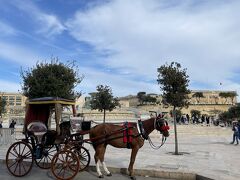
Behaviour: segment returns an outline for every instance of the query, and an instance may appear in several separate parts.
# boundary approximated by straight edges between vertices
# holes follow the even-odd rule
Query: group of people
[[[190,117],[187,113],[186,115],[178,116],[177,116],[176,120],[178,124],[189,124],[191,120],[191,123],[196,124],[202,123],[200,124],[207,124],[205,125],[210,126],[210,124],[212,120],[209,116],[206,116],[202,115],[201,117],[193,116],[190,118]]]
[[[16,121],[12,120],[9,126],[9,128],[13,129],[11,130],[11,134],[15,133],[14,132],[14,130],[16,123]],[[3,128],[2,121],[0,121],[0,129],[2,129]],[[2,136],[2,131],[0,131],[0,136]]]
[[[229,144],[234,144],[236,140],[236,145],[240,144],[239,143],[240,135],[240,120],[238,121],[233,121],[232,124],[233,137],[233,141]]]

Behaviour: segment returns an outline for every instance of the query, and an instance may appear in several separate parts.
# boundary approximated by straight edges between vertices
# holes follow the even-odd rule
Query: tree
[[[25,71],[21,70],[21,76],[23,80],[22,90],[24,95],[29,98],[50,97],[59,97],[69,99],[74,99],[82,94],[79,92],[75,92],[74,89],[77,85],[81,83],[83,76],[79,76],[77,67],[74,62],[70,62],[66,64],[59,62],[57,58],[52,59],[50,63],[37,63],[35,67],[32,68]]]
[[[198,105],[200,101],[201,100],[199,99],[204,97],[202,92],[197,92],[193,94],[192,97],[195,97],[197,101]]]
[[[219,114],[219,118],[224,122],[230,122],[230,119],[232,119],[232,115],[227,111],[223,112]]]
[[[137,97],[138,99],[140,104],[142,105],[144,101],[146,94],[146,92],[139,92],[137,93]]]
[[[176,116],[176,108],[180,108],[186,106],[188,106],[189,102],[189,97],[188,95],[190,92],[189,88],[188,90],[189,77],[186,73],[186,69],[181,69],[181,65],[180,64],[176,62],[172,62],[170,65],[166,64],[157,69],[158,73],[158,78],[157,80],[163,93],[163,98],[166,102],[172,106],[173,106],[174,125],[175,139],[175,154],[178,155],[178,144],[177,135]]]
[[[143,102],[145,103],[156,104],[157,100],[156,98],[149,95],[147,95],[146,97],[145,95]]]
[[[229,122],[234,120],[235,119],[239,119],[240,117],[240,105],[235,105],[237,106],[230,107],[228,110],[228,111],[223,112],[219,114],[220,119],[221,119],[226,122]]]
[[[231,98],[232,105],[235,103],[233,102],[235,97],[238,96],[236,92],[234,90],[233,92],[229,92],[229,98]]]
[[[2,95],[0,98],[0,117],[2,117],[2,114],[5,112],[6,100],[2,98]]]
[[[219,95],[220,97],[225,98],[225,105],[227,101],[227,98],[230,98],[232,102],[232,106],[233,105],[233,101],[234,99],[237,95],[237,93],[233,91],[234,92],[220,92]]]
[[[239,119],[240,117],[240,106],[238,105],[236,106],[231,107],[228,109],[228,113],[229,113],[231,118],[235,118]]]
[[[180,109],[176,109],[175,112],[176,118],[180,118],[179,119],[182,117],[182,113]],[[173,110],[170,110],[170,115],[173,116]]]
[[[105,123],[106,110],[111,111],[115,108],[120,105],[118,99],[113,97],[112,93],[112,89],[108,86],[107,86],[100,85],[96,87],[97,91],[96,93],[92,93],[91,96],[90,105],[91,109],[97,109],[102,112],[103,110],[104,114],[103,123]]]

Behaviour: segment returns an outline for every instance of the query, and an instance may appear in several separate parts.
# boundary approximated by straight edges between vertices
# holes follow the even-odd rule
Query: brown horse
[[[149,134],[155,129],[159,131],[165,137],[169,137],[169,127],[166,121],[162,118],[158,117],[159,118],[153,118],[143,121],[138,120],[138,123],[131,123],[131,127],[127,129],[131,129],[131,135],[131,142],[127,143],[123,142],[123,132],[125,128],[123,126],[111,124],[106,124],[108,123],[98,125],[90,129],[90,139],[92,142],[95,152],[94,159],[95,157],[96,168],[99,178],[104,178],[100,170],[100,163],[101,163],[108,177],[112,175],[107,168],[104,159],[106,148],[108,144],[113,146],[117,148],[129,148],[129,143],[132,150],[131,154],[130,163],[128,169],[131,179],[135,179],[133,171],[133,166],[138,151],[143,145],[145,139],[148,139]]]

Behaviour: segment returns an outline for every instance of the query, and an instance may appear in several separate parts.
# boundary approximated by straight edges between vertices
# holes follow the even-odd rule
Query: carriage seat
[[[42,136],[47,132],[47,128],[45,124],[41,122],[37,121],[33,122],[30,122],[32,123],[28,124],[27,128],[28,134],[32,134],[37,137],[38,142],[41,142]]]

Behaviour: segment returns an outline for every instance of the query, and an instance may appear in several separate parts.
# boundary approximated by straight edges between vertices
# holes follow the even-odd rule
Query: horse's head
[[[163,134],[163,136],[168,137],[169,135],[169,131],[167,131],[171,128],[168,126],[168,122],[161,117],[157,117],[155,121],[155,126],[156,130],[160,131],[161,134]]]

